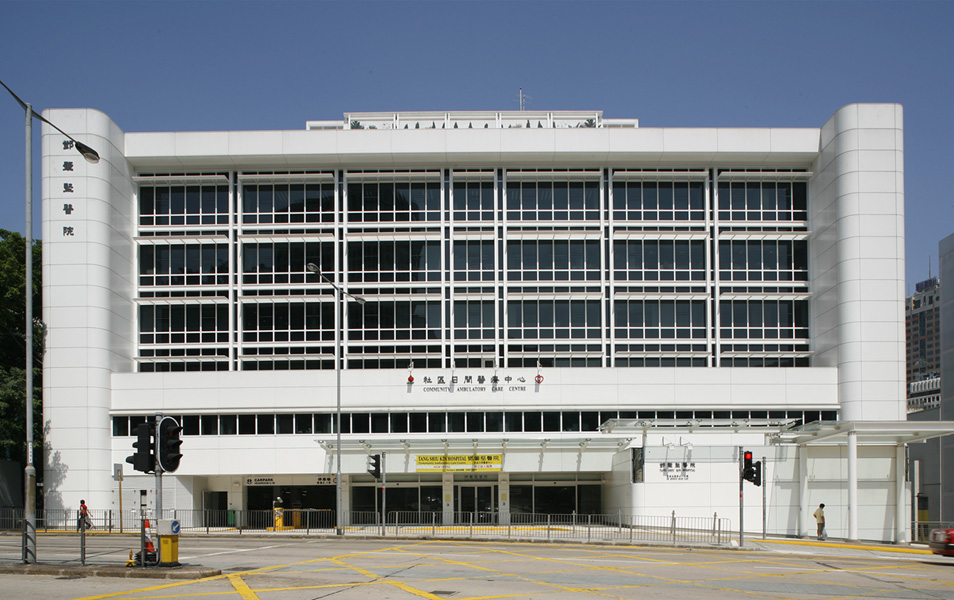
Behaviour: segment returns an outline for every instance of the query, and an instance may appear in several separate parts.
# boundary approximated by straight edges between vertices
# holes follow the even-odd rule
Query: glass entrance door
[[[497,485],[459,485],[455,487],[457,500],[458,523],[492,523],[497,521]]]

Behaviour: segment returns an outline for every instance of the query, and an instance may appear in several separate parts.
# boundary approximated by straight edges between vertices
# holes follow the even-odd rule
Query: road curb
[[[129,568],[110,565],[65,566],[36,564],[24,564],[15,566],[0,566],[0,574],[42,575],[79,578],[86,577],[142,578],[147,579],[199,579],[221,575],[221,571],[216,569],[188,567],[152,568],[129,567]]]

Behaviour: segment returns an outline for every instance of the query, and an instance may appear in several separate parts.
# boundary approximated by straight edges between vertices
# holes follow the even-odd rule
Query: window
[[[334,221],[334,183],[322,183],[294,184],[277,183],[273,184],[244,184],[242,189],[243,224],[280,224],[329,223]]]
[[[347,187],[348,201],[348,221],[363,223],[385,222],[441,221],[441,188],[439,179],[429,181],[375,181],[349,182]]]
[[[139,189],[139,222],[141,226],[228,225],[231,213],[229,203],[229,190],[227,185],[157,186],[142,185]]]
[[[706,277],[705,246],[703,241],[675,240],[616,240],[614,244],[614,276],[617,281],[648,282],[673,281],[705,281]]]
[[[228,342],[228,306],[224,304],[161,304],[140,306],[140,345],[158,344],[192,344],[222,342]]]
[[[705,217],[704,183],[700,181],[687,182],[683,181],[670,182],[662,181],[613,181],[613,219],[619,221],[702,221]]]
[[[706,315],[706,302],[701,300],[617,300],[615,304],[615,335],[617,339],[702,339],[706,339],[707,320]]]
[[[775,240],[721,240],[719,244],[719,272],[721,281],[753,281],[778,282],[808,281],[807,241],[802,240],[795,241]]]
[[[599,281],[601,277],[601,263],[600,244],[598,240],[516,240],[507,242],[507,276],[509,281],[540,282],[567,281]]]
[[[718,216],[721,221],[788,222],[807,220],[807,183],[802,181],[792,182],[748,181],[720,181],[718,187]]]
[[[598,181],[511,181],[507,182],[506,195],[507,219],[513,221],[598,221],[600,217],[600,189]],[[559,173],[554,173],[554,178],[559,178]]]
[[[508,302],[508,324],[507,335],[511,340],[536,339],[601,338],[602,321],[601,303],[597,300],[524,300]]]
[[[229,261],[227,244],[184,244],[183,245],[163,244],[142,244],[139,248],[139,282],[141,286],[216,285],[228,284],[228,273]]]
[[[452,189],[453,205],[453,220],[458,221],[494,221],[494,187],[492,181],[455,181]]]
[[[352,242],[348,244],[348,281],[369,283],[382,282],[441,281],[441,243],[437,241],[403,241],[374,241]]]
[[[465,241],[454,241],[453,248],[454,281],[495,281],[494,242],[489,240],[467,240]]]
[[[312,263],[317,264],[323,273],[330,273],[334,278],[334,247],[332,242],[265,242],[244,244],[242,248],[242,282],[251,285],[299,284],[318,281],[318,277],[307,272],[306,265]]]

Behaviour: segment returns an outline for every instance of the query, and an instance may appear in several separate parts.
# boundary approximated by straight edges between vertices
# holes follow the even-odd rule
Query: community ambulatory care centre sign
[[[450,472],[479,471],[502,471],[502,454],[483,454],[449,455],[417,455],[416,468],[417,472],[434,471]]]

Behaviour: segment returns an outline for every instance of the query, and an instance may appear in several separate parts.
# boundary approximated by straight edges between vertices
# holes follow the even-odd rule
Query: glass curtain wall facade
[[[414,367],[775,367],[810,366],[807,171],[720,169],[645,170],[636,167],[568,170],[527,169],[201,173],[185,175],[149,174],[138,176],[138,368],[139,372],[333,369],[337,324],[342,322],[342,365],[348,369],[400,369]],[[366,300],[364,305],[337,302],[333,289],[305,268],[310,262],[339,287]]]

